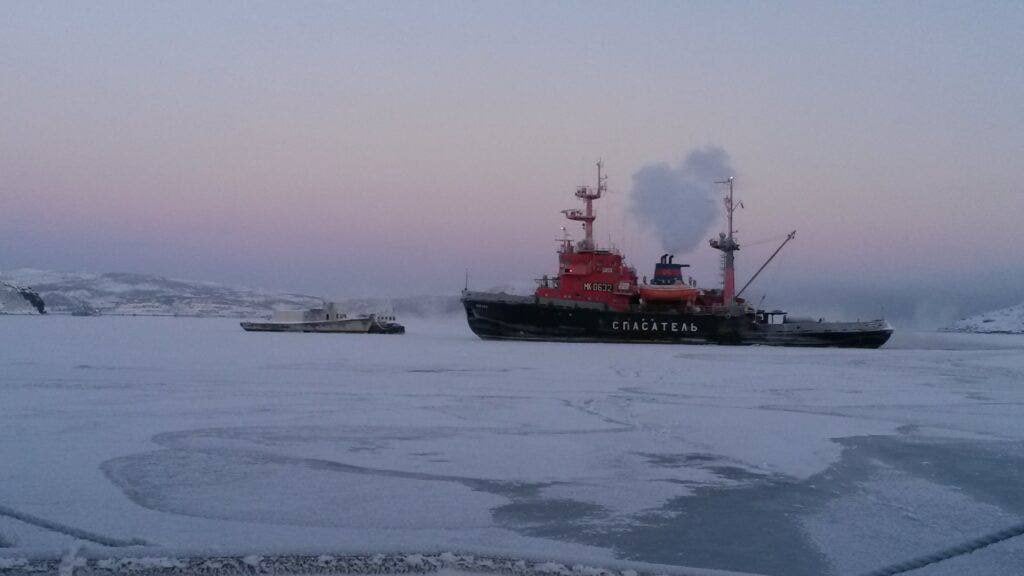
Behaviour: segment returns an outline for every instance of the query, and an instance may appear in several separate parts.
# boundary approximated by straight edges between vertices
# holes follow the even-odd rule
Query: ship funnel
[[[681,269],[686,265],[673,263],[674,255],[665,254],[662,258],[660,263],[655,265],[655,274],[650,283],[656,285],[671,285],[684,283],[682,278]]]
[[[673,263],[674,257],[674,255],[669,255],[668,262],[669,264]]]

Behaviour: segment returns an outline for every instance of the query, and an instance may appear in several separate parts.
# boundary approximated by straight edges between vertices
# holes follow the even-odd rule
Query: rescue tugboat
[[[268,322],[241,322],[241,327],[246,331],[279,332],[361,333],[380,334],[400,334],[405,332],[405,327],[395,322],[395,317],[390,315],[370,314],[350,317],[338,309],[335,303],[329,302],[322,308],[314,308],[306,310],[291,310],[275,311]]]
[[[579,186],[574,195],[585,203],[583,208],[562,211],[566,218],[583,224],[584,238],[576,242],[563,237],[558,253],[558,274],[542,277],[532,297],[464,290],[461,298],[471,330],[483,339],[669,343],[878,348],[889,339],[894,329],[884,320],[835,322],[791,319],[781,310],[766,311],[752,306],[740,296],[796,233],[792,232],[738,293],[735,288],[734,253],[740,249],[733,226],[733,178],[718,182],[729,186],[724,201],[728,231],[709,241],[709,246],[723,253],[723,287],[703,290],[681,272],[688,265],[674,262],[674,255],[666,254],[657,262],[651,283],[639,283],[636,272],[617,250],[598,248],[594,241],[595,203],[608,190],[601,162],[597,163],[597,187]]]

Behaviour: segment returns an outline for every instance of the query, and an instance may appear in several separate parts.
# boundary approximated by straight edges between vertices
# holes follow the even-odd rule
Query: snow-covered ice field
[[[401,336],[244,333],[232,319],[0,317],[0,570],[28,558],[58,558],[75,545],[83,556],[106,557],[452,552],[642,569],[652,564],[783,575],[858,574],[1006,527],[1024,519],[1024,336],[898,333],[888,347],[877,351],[500,342],[478,341],[459,319],[406,322],[409,332]],[[1024,566],[1024,542],[1019,538],[913,573],[923,575],[1018,574]]]

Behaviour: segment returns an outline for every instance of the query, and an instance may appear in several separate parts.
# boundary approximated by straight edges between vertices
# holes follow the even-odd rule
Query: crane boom
[[[769,264],[788,242],[795,238],[796,230],[795,230],[788,234],[786,238],[782,243],[771,255],[739,291],[735,297],[738,298],[751,284],[765,268]]]

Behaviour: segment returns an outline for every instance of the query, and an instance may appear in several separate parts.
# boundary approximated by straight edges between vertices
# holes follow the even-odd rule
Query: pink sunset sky
[[[681,161],[690,150],[714,144],[727,151],[736,170],[741,244],[799,230],[761,290],[782,300],[814,299],[823,293],[893,302],[915,293],[950,301],[957,310],[1024,301],[1024,250],[1020,250],[1024,195],[1024,5],[1017,3],[549,3],[25,3],[7,3],[0,12],[0,267],[149,273],[337,297],[456,293],[468,268],[474,286],[521,285],[554,269],[555,240],[577,184],[593,182],[593,161],[604,158],[612,194],[598,205],[597,237],[614,242],[641,273],[650,273],[661,246],[628,212],[632,174],[649,163]],[[704,246],[683,257],[705,285],[716,281],[717,256]],[[765,242],[740,251],[739,277],[746,278],[775,247]]]

